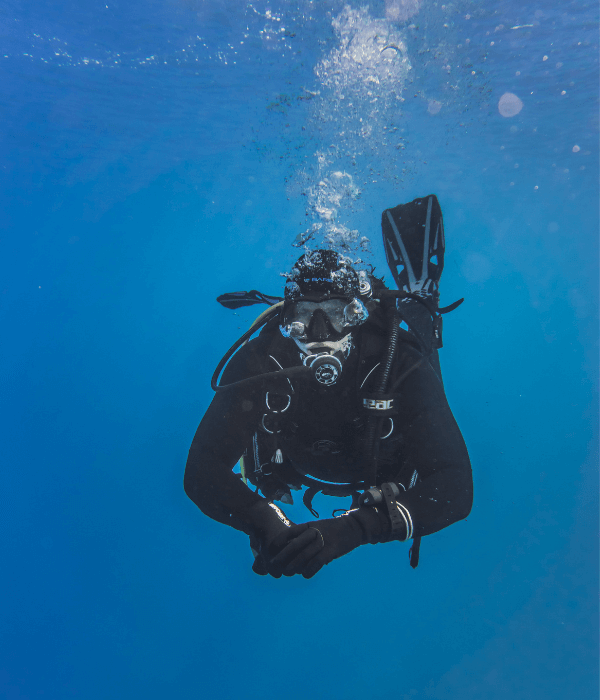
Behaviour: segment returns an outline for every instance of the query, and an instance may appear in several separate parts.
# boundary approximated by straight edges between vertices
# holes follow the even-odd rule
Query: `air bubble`
[[[500,98],[498,105],[499,113],[504,117],[512,117],[518,114],[523,109],[523,102],[514,94],[506,91]]]
[[[428,104],[428,110],[429,114],[434,115],[438,114],[440,112],[442,105],[442,103],[436,100],[430,100]]]

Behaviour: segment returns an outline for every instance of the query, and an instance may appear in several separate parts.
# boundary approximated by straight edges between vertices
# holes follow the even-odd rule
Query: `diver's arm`
[[[217,391],[196,432],[189,453],[184,476],[184,489],[189,498],[209,517],[250,534],[261,528],[265,519],[272,519],[272,509],[265,510],[269,503],[245,485],[239,475],[233,473],[233,469],[251,441],[252,436],[260,421],[265,389],[257,385],[230,388]],[[222,384],[227,385],[264,372],[260,359],[265,356],[264,341],[260,336],[240,349],[233,357],[223,372]]]
[[[256,425],[254,411],[241,411],[242,401],[237,395],[236,391],[218,393],[212,401],[197,430],[188,454],[184,478],[184,489],[189,498],[199,507],[201,511],[213,519],[247,532],[247,523],[243,514],[256,503],[264,500],[245,485],[238,474],[232,471],[250,441],[253,430]],[[253,402],[246,398],[247,406]]]
[[[470,460],[462,435],[449,407],[442,385],[434,371],[427,364],[412,372],[402,385],[398,420],[403,432],[402,469],[398,480],[407,491],[401,491],[397,501],[408,509],[414,535],[429,535],[468,516],[472,506],[473,490]],[[418,477],[411,489],[410,480],[416,470]]]
[[[234,390],[217,394],[206,413],[196,433],[189,452],[184,479],[184,487],[187,495],[209,517],[249,534],[256,558],[252,570],[263,575],[270,573],[277,577],[282,575],[278,567],[270,568],[265,553],[273,540],[277,537],[286,534],[293,524],[278,507],[248,488],[232,470],[242,453],[256,427],[256,403],[246,392],[239,398]]]

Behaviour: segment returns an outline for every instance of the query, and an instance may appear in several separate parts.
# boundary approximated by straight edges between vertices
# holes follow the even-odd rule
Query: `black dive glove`
[[[299,525],[293,525],[285,532],[280,533],[270,544],[271,551],[280,550],[270,560],[271,566],[288,577],[299,573],[307,579],[315,575],[323,566],[348,553],[360,545],[385,540],[389,527],[388,520],[383,514],[372,508],[360,508],[335,518],[310,522]]]
[[[294,523],[288,519],[280,508],[268,500],[261,500],[250,508],[246,513],[244,519],[249,522],[250,538],[250,545],[255,556],[255,560],[252,568],[254,572],[260,575],[272,574],[276,579],[282,576],[281,567],[271,564],[271,557],[280,550],[272,546],[274,539],[285,541]]]

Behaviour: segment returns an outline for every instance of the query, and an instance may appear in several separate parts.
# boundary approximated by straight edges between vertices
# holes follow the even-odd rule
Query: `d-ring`
[[[267,392],[266,395],[265,399],[268,410],[275,414],[283,413],[289,409],[291,402],[291,397],[290,395],[286,395],[288,400],[286,405],[283,409],[279,410],[272,409],[269,404],[269,392]]]
[[[392,433],[394,429],[394,425],[393,420],[390,416],[389,418],[391,425],[389,432],[384,436],[381,437],[382,441],[384,439],[387,439]]]
[[[270,434],[274,434],[275,432],[276,431],[270,430],[268,429],[265,424],[265,419],[267,416],[267,414],[264,414],[261,420],[261,423],[262,427],[265,431],[266,432]],[[279,428],[276,432],[279,433],[282,431]]]

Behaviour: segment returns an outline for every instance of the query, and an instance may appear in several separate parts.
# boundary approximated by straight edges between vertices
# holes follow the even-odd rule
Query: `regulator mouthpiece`
[[[303,364],[313,370],[315,379],[321,384],[328,386],[335,384],[341,375],[342,371],[342,363],[336,356],[326,353],[319,353],[304,357]]]

